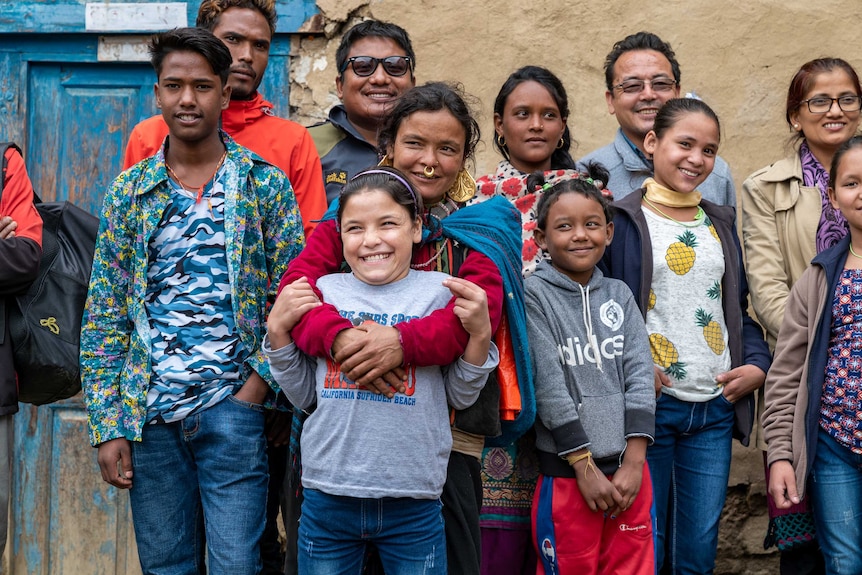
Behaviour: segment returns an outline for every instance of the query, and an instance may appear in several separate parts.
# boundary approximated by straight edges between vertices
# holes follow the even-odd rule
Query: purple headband
[[[395,179],[404,185],[410,193],[413,199],[417,214],[420,214],[421,210],[421,205],[413,188],[407,180],[398,174],[387,170],[377,169],[370,169],[354,175],[355,176],[349,180],[352,181],[366,174],[381,174],[389,176]]]

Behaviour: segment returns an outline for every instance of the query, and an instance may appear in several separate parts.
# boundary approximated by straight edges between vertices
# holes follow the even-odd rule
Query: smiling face
[[[558,105],[547,88],[535,81],[524,81],[514,88],[506,100],[502,115],[494,114],[495,130],[498,136],[504,138],[510,161],[515,168],[526,174],[539,170],[544,171],[551,169],[551,156],[562,137],[566,121],[561,115]]]
[[[857,146],[846,151],[840,160],[834,179],[834,188],[830,187],[828,191],[829,198],[833,207],[841,212],[847,220],[853,235],[858,239],[862,233],[862,147]]]
[[[595,266],[602,257],[613,236],[613,223],[606,220],[603,207],[595,200],[577,192],[563,192],[549,208],[545,229],[535,229],[534,236],[537,244],[550,255],[553,267],[573,280],[583,285],[587,284],[592,276]]]
[[[349,120],[355,127],[376,132],[378,125],[394,104],[395,100],[414,85],[415,81],[412,70],[401,76],[390,76],[385,70],[383,65],[378,63],[374,73],[367,77],[357,76],[353,70],[352,66],[349,62],[346,68],[336,79],[337,94],[344,106]],[[397,44],[392,38],[370,36],[361,38],[352,44],[347,55],[348,62],[350,57],[369,56],[382,59],[391,56],[407,56],[406,51]]]
[[[837,102],[833,102],[828,112],[819,114],[811,113],[804,102],[790,116],[794,129],[802,132],[809,147],[819,161],[828,169],[832,156],[840,145],[851,138],[859,127],[860,119],[860,111],[846,112],[842,111]],[[819,73],[815,78],[812,87],[804,96],[805,100],[817,97],[836,98],[843,96],[858,96],[853,82],[848,74],[841,68],[835,68],[829,71]]]
[[[217,134],[221,111],[228,106],[230,95],[230,87],[222,84],[221,80],[204,57],[196,52],[184,51],[174,51],[164,57],[158,81],[154,88],[155,96],[163,117],[168,126],[171,138],[191,143],[200,141]]]
[[[645,84],[641,92],[629,94],[616,87],[606,93],[606,100],[609,112],[616,117],[622,131],[635,145],[642,149],[644,137],[652,129],[657,112],[666,101],[679,96],[679,85],[668,91],[655,91],[650,84]],[[670,61],[659,52],[652,50],[634,50],[623,53],[614,64],[614,74],[613,85],[616,86],[630,80],[674,80],[673,72]]]
[[[228,81],[232,91],[232,98],[238,100],[251,99],[255,94],[261,82],[267,66],[272,35],[271,30],[264,15],[255,9],[232,7],[224,11],[212,31],[214,35],[224,42],[231,54],[233,60]]]
[[[350,195],[342,209],[340,225],[344,257],[357,279],[369,285],[385,285],[404,278],[408,274],[412,257],[413,245],[421,240],[421,223],[420,219],[411,220],[407,209],[396,202],[390,194],[383,190],[367,189]]]
[[[402,120],[398,128],[394,143],[387,152],[393,163],[393,167],[406,175],[427,206],[436,203],[443,199],[447,190],[452,186],[465,161],[464,153],[466,141],[466,131],[456,117],[446,109],[415,112]],[[430,177],[425,175],[425,167],[434,167],[434,174]]]
[[[717,154],[719,142],[719,132],[716,122],[701,112],[682,112],[675,123],[665,131],[660,139],[652,130],[647,135],[644,142],[645,151],[653,156],[654,168],[654,178],[658,183],[679,193],[689,193],[697,188],[712,172]]]

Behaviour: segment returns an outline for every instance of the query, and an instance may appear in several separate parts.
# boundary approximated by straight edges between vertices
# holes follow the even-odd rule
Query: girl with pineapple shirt
[[[658,111],[653,130],[645,136],[644,149],[653,156],[654,178],[647,179],[639,193],[633,193],[616,203],[615,238],[602,263],[609,276],[624,280],[632,290],[645,319],[655,368],[656,410],[655,441],[647,451],[656,507],[656,563],[672,574],[713,572],[719,523],[730,468],[732,436],[747,446],[754,416],[753,391],[763,384],[771,358],[760,327],[746,314],[748,294],[733,209],[702,200],[697,188],[713,170],[720,138],[719,119],[708,105],[697,99],[671,99]]]
[[[648,338],[642,317],[630,289],[623,282],[606,277],[595,267],[614,235],[608,201],[593,182],[607,179],[608,173],[597,164],[589,164],[587,175],[545,184],[541,171],[527,178],[527,188],[544,191],[537,205],[535,241],[551,259],[540,261],[534,273],[525,280],[527,320],[537,405],[536,438],[540,475],[533,501],[532,523],[534,543],[538,553],[537,573],[549,575],[558,573],[651,575],[655,572],[652,538],[652,491],[646,461],[647,445],[653,438],[655,400]]]

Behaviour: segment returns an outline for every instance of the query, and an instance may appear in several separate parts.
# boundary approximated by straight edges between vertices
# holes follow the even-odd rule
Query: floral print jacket
[[[87,409],[90,441],[94,446],[120,437],[139,442],[146,417],[146,396],[151,375],[149,321],[143,304],[147,286],[148,244],[171,200],[163,147],[159,152],[122,173],[107,190],[103,205],[87,301],[82,323],[81,342],[82,385]],[[243,371],[246,377],[253,369],[274,387],[266,359],[261,350],[269,304],[274,300],[280,277],[304,245],[303,227],[291,185],[283,173],[221,132],[227,151],[225,162],[225,232],[232,306],[243,345],[251,352]]]

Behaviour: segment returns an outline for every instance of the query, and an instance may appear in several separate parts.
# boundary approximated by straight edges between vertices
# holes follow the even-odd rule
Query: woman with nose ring
[[[490,379],[473,407],[451,413],[453,446],[442,496],[449,573],[480,575],[480,546],[479,513],[482,495],[479,460],[486,438],[503,434],[511,442],[532,427],[535,410],[528,353],[521,272],[520,216],[507,200],[496,198],[475,206],[465,206],[477,188],[466,168],[479,140],[479,128],[459,89],[442,83],[430,83],[405,92],[391,111],[377,140],[385,163],[405,174],[423,202],[423,240],[413,252],[412,269],[440,271],[466,279],[485,290],[492,330],[496,331],[505,316],[511,334],[521,407],[517,416],[501,425],[499,386]],[[412,319],[395,317],[354,327],[331,306],[323,305],[309,311],[291,333],[298,347],[311,356],[333,357],[348,380],[392,398],[404,392],[402,366],[446,365],[461,356],[468,338],[458,317],[459,310],[454,298],[447,307],[424,318]],[[309,239],[307,248],[295,259],[282,281],[283,286],[305,276],[312,284],[322,276],[342,268],[341,242],[333,221],[325,218]]]

